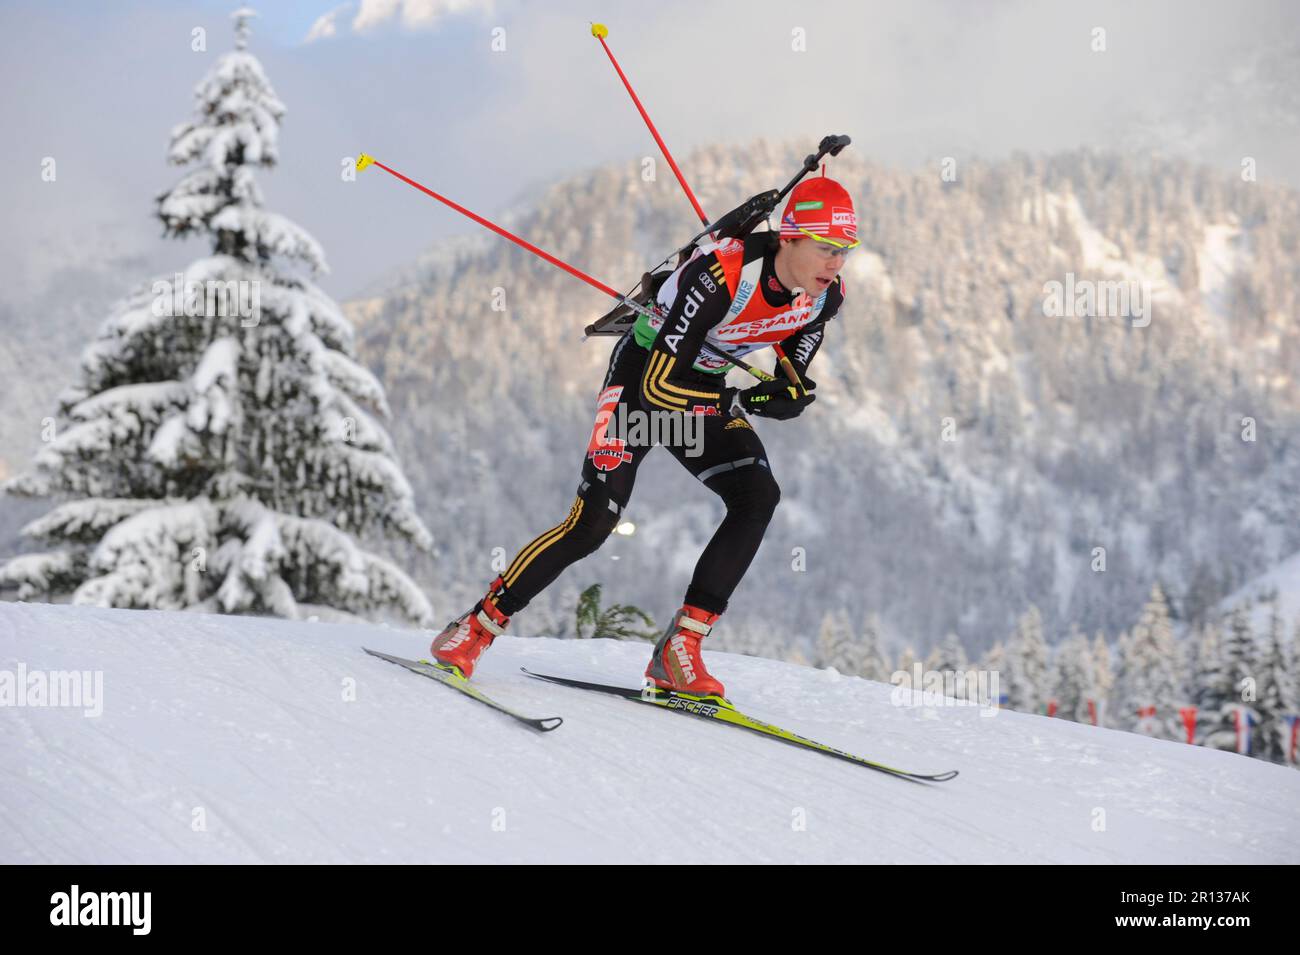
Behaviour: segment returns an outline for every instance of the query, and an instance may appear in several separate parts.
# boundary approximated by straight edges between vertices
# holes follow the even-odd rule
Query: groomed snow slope
[[[531,716],[563,715],[561,728],[541,735],[444,687],[361,652],[362,644],[406,656],[424,655],[428,635],[385,628],[3,602],[0,606],[0,672],[102,671],[102,716],[47,706],[0,706],[0,862],[689,862],[1083,862],[1300,862],[1300,772],[1235,755],[1007,711],[986,718],[973,708],[895,706],[888,686],[762,659],[712,653],[707,660],[742,709],[816,739],[913,771],[961,770],[958,779],[942,784],[913,784],[727,727],[613,698],[540,683],[519,673],[519,666],[636,686],[648,649],[636,643],[502,638],[484,658],[475,682]]]

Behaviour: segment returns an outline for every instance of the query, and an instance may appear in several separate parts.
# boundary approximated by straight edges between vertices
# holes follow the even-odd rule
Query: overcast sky
[[[599,164],[651,155],[654,146],[587,25],[594,14],[610,25],[610,43],[679,160],[705,142],[744,144],[759,136],[816,140],[828,132],[849,132],[857,150],[875,161],[914,168],[943,156],[998,158],[1013,150],[1164,147],[1234,171],[1242,156],[1256,157],[1260,177],[1299,184],[1300,2],[896,2],[522,2],[518,0],[355,0],[351,3],[277,0],[260,4],[251,45],[288,110],[281,132],[282,165],[259,176],[270,208],[294,218],[321,241],[334,271],[321,284],[343,299],[387,269],[412,259],[438,237],[474,230],[473,225],[388,179],[341,183],[340,162],[363,148],[475,210],[492,216],[528,191]],[[151,199],[180,178],[163,160],[170,128],[190,116],[194,85],[232,41],[229,3],[140,0],[0,4],[0,68],[5,90],[0,110],[10,174],[0,179],[0,303],[36,294],[61,259],[137,253],[151,268],[131,281],[179,267],[205,251],[202,242],[160,243]],[[57,160],[57,182],[41,182],[41,160]],[[191,51],[192,30],[207,31],[207,52]],[[1106,52],[1090,49],[1098,26],[1106,30]],[[497,29],[504,30],[505,51],[491,49]],[[806,35],[806,50],[792,49],[796,29]]]

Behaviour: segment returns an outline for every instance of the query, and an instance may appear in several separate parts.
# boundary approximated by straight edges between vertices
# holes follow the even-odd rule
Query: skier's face
[[[845,262],[847,250],[839,249],[825,242],[819,242],[811,238],[783,239],[777,256],[785,259],[783,271],[794,279],[795,283],[816,297],[826,290],[833,281]]]

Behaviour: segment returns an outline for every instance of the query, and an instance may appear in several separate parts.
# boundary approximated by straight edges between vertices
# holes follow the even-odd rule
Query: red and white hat
[[[856,216],[852,200],[846,190],[836,181],[823,176],[802,180],[790,194],[781,221],[780,238],[811,237],[829,241],[837,245],[850,248],[858,244]]]

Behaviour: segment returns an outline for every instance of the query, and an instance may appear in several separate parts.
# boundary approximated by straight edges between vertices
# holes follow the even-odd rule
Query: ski
[[[920,782],[943,782],[958,776],[957,770],[934,774],[921,774],[898,769],[818,742],[744,714],[720,697],[694,697],[665,690],[648,688],[642,689],[586,682],[565,677],[536,673],[525,668],[520,668],[529,676],[559,685],[609,694],[710,720],[718,721],[900,778]]]
[[[539,731],[546,732],[556,728],[563,722],[562,717],[535,718],[522,715],[480,691],[456,671],[425,660],[410,660],[363,647],[366,653],[402,667],[459,691],[465,695]]]

